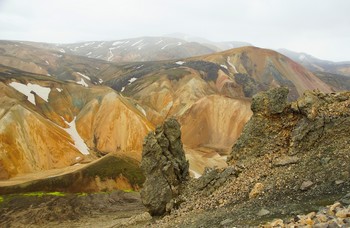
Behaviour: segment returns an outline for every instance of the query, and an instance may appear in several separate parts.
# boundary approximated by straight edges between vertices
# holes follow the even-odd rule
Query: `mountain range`
[[[172,60],[204,55],[236,48],[254,45],[250,43],[239,41],[215,42],[199,37],[193,37],[186,34],[175,33],[157,37],[140,37],[127,39],[108,41],[94,41],[65,44],[56,44],[32,42],[21,42],[21,43],[40,48],[57,51],[61,53],[83,56],[90,58],[99,59],[114,62],[144,62],[151,61]],[[285,49],[277,49],[276,51],[288,57],[294,61],[302,65],[312,72],[341,75],[339,76],[350,76],[350,62],[335,62],[327,60],[323,60],[306,53],[300,53]]]
[[[139,38],[115,41],[88,42],[73,44],[51,44],[27,42],[0,41],[0,83],[1,87],[0,124],[0,179],[9,179],[20,175],[58,168],[62,168],[98,160],[106,154],[114,154],[140,162],[143,139],[149,131],[154,129],[168,117],[175,117],[181,124],[182,139],[190,164],[191,175],[198,177],[207,166],[226,167],[225,159],[252,114],[250,107],[252,96],[259,92],[280,86],[287,87],[290,91],[288,99],[295,100],[306,90],[318,89],[324,92],[331,92],[344,89],[344,84],[349,83],[346,76],[335,75],[331,77],[326,68],[322,73],[316,74],[286,56],[275,51],[249,46],[240,47],[216,53],[220,46],[209,48],[215,44],[206,45],[176,38],[154,37]]]
[[[285,49],[278,49],[277,51],[289,57],[290,58],[294,61],[302,65],[311,71],[316,72],[329,73],[347,76],[350,76],[350,63],[349,61],[343,62],[336,62],[325,60],[319,59],[309,54],[301,52],[302,53],[295,52]]]

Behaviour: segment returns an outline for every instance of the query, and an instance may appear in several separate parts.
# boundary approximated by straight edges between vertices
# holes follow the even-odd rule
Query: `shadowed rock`
[[[179,187],[183,181],[187,180],[189,176],[189,164],[186,160],[181,139],[180,124],[174,119],[167,119],[163,125],[157,127],[155,131],[148,134],[145,138],[143,147],[141,167],[146,177],[141,194],[142,202],[148,209],[151,215],[162,215],[172,209],[173,205],[172,199],[179,195],[180,191]]]

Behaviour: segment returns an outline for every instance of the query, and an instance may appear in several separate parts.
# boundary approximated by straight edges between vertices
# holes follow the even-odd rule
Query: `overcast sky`
[[[244,41],[249,42],[256,46],[267,48],[285,48],[299,52],[303,51],[320,58],[336,61],[350,60],[350,0],[215,0],[211,1],[207,0],[0,0],[0,39],[41,41],[46,42],[72,42],[94,40],[113,40],[143,36],[159,36],[177,32],[205,38],[215,41]]]

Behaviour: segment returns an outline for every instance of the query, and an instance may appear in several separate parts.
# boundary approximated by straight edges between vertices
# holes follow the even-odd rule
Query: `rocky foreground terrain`
[[[291,103],[287,103],[288,89],[278,88],[264,93],[260,93],[253,97],[252,106],[253,116],[245,127],[241,136],[233,147],[228,168],[209,170],[201,178],[184,183],[182,193],[174,201],[182,203],[168,215],[156,223],[160,226],[171,226],[175,225],[189,227],[208,227],[224,225],[235,226],[254,225],[263,224],[275,218],[289,219],[301,214],[316,211],[322,206],[329,205],[349,192],[349,168],[350,161],[348,153],[350,149],[349,137],[350,111],[350,92],[328,94],[324,94],[317,91],[309,91],[296,101]]]

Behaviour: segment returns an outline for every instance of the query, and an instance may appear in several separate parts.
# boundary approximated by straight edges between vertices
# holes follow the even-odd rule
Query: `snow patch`
[[[95,43],[96,42],[88,42],[90,43],[85,43],[84,46],[89,46]]]
[[[147,115],[146,112],[140,105],[136,104],[136,108],[145,116]]]
[[[65,53],[65,50],[63,49],[58,50],[62,53]]]
[[[226,69],[227,69],[229,68],[225,65],[221,64],[220,66]]]
[[[123,92],[125,90],[125,86],[124,88],[123,86],[120,92]]]
[[[86,79],[91,81],[91,78],[87,76],[86,75],[79,72],[76,73],[78,74]]]
[[[101,42],[101,43],[97,45],[99,46],[94,47],[94,49],[101,48],[104,44],[106,42]]]
[[[88,87],[88,85],[84,80],[82,77],[81,80],[76,82],[76,83],[81,85],[85,87]]]
[[[186,62],[182,61],[177,61],[176,64],[181,65],[182,65]]]
[[[230,61],[230,57],[228,55],[227,59],[227,63],[233,68],[234,72],[234,73],[238,73],[237,69],[236,68]]]
[[[90,52],[86,54],[88,56],[92,54],[92,52]]]
[[[71,137],[74,142],[74,145],[82,154],[87,155],[89,154],[89,150],[83,139],[81,137],[77,131],[76,126],[76,118],[75,116],[71,123],[67,122],[62,116],[62,118],[64,121],[69,127],[70,128],[63,128]]]
[[[136,69],[139,69],[144,66],[143,64],[141,65],[136,67]]]
[[[50,65],[49,61],[47,60],[45,61],[47,65]]]
[[[112,50],[116,49],[114,48],[116,47],[112,48],[109,48],[109,54],[108,61],[111,61],[114,56],[114,53],[113,55]]]
[[[143,40],[142,39],[136,42],[131,45],[132,47],[142,42]]]
[[[193,174],[195,179],[197,179],[202,176],[201,174],[195,171],[190,169],[189,171]]]
[[[60,88],[56,88],[56,89],[58,92],[62,92],[64,90]]]
[[[102,84],[103,82],[103,80],[101,79],[99,79],[99,83]]]
[[[35,101],[35,97],[33,93],[31,92],[33,92],[47,102],[48,102],[48,98],[51,91],[51,89],[35,84],[28,83],[27,85],[21,83],[15,82],[11,82],[9,85],[18,91],[27,96],[28,102],[29,100],[32,104],[36,105]]]
[[[47,73],[47,76],[51,76],[51,74]]]
[[[163,50],[168,46],[171,44],[167,44],[161,48]]]
[[[300,54],[302,55],[299,55],[299,60],[304,61],[306,57],[304,54]]]
[[[160,40],[154,44],[157,45],[161,43],[162,41],[163,43],[163,40]]]
[[[126,42],[124,41],[117,41],[113,42],[112,46],[115,46],[119,44],[123,44]]]
[[[178,44],[178,46],[182,45],[182,42],[178,42],[177,46]]]
[[[128,80],[129,81],[128,85],[129,85],[138,79],[134,77]]]

